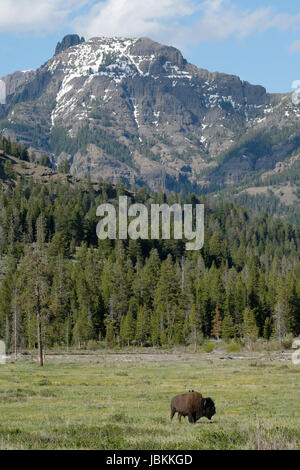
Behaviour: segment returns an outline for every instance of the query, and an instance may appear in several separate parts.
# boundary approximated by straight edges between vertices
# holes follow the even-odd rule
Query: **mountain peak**
[[[135,38],[117,37],[94,37],[85,41],[77,35],[68,35],[58,44],[55,55],[35,72],[18,72],[5,78],[8,94],[7,105],[0,109],[0,115],[3,132],[32,146],[35,152],[51,153],[56,164],[69,160],[73,175],[82,176],[89,174],[95,179],[102,177],[116,181],[120,178],[129,183],[146,184],[153,189],[193,188],[198,186],[229,185],[254,175],[256,171],[270,170],[298,149],[300,143],[296,133],[300,122],[300,112],[288,96],[269,95],[264,88],[240,80],[237,76],[207,71],[187,62],[177,48],[153,41],[146,37]]]
[[[84,36],[80,38],[80,36],[76,34],[69,34],[64,37],[61,42],[58,42],[55,51],[55,55],[56,55],[64,51],[70,47],[72,47],[82,43],[85,42]]]
[[[179,50],[172,46],[168,46],[154,41],[146,37],[141,37],[136,40],[134,46],[134,52],[138,55],[142,56],[147,55],[152,56],[150,55],[154,54],[161,57],[165,57],[166,59],[176,63],[181,67],[187,63]]]

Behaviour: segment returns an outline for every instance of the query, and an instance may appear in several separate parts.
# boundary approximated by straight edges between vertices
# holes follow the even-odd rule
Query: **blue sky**
[[[284,92],[291,91],[291,83],[300,78],[300,3],[295,0],[217,0],[149,0],[145,3],[138,0],[0,0],[0,77],[18,70],[34,69],[48,60],[53,54],[57,42],[67,33],[76,32],[87,37],[116,35],[133,37],[147,36],[164,43],[180,48],[187,60],[198,66],[209,70],[235,74],[252,83],[264,85],[269,92]]]

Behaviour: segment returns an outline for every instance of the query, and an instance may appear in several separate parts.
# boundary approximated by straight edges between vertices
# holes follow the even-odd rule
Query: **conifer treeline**
[[[0,136],[0,152],[2,152],[8,156],[13,156],[23,161],[31,162],[36,163],[42,166],[52,167],[51,160],[48,154],[43,154],[38,157],[38,159],[34,151],[29,154],[27,147],[23,144],[10,139],[10,137]],[[67,161],[60,163],[58,170],[64,172],[69,171],[69,166]],[[12,178],[14,177],[10,161],[8,167],[9,171],[7,173],[7,167],[4,166],[4,173],[7,177]]]
[[[9,137],[1,136],[0,137],[0,151],[3,151],[4,154],[13,156],[20,159],[24,161],[29,161],[29,154],[26,146],[21,143],[15,141],[10,139]]]
[[[162,345],[187,344],[197,345],[203,338],[213,337],[228,340],[235,338],[253,340],[260,336],[268,339],[273,335],[282,338],[288,333],[300,334],[300,263],[299,259],[300,229],[264,215],[257,217],[232,204],[214,203],[189,195],[184,201],[181,195],[158,193],[150,193],[144,188],[137,191],[133,202],[150,203],[205,203],[205,245],[200,252],[185,252],[182,241],[98,241],[96,234],[96,206],[124,193],[124,187],[120,184],[116,191],[109,183],[102,183],[100,192],[95,192],[88,180],[83,188],[55,183],[44,185],[19,181],[15,188],[0,191],[0,252],[7,265],[6,274],[0,286],[0,337],[4,337],[11,350],[35,346],[37,342],[37,325],[39,320],[45,346],[85,346],[101,339],[110,344]]]

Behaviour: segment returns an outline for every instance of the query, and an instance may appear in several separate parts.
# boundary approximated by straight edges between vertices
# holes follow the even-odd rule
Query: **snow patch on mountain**
[[[84,77],[85,81],[83,87],[86,87],[90,82],[98,77],[104,76],[108,78],[117,85],[121,84],[124,79],[137,76],[146,77],[150,76],[156,80],[160,77],[156,75],[151,75],[151,67],[156,58],[155,54],[141,55],[133,55],[132,49],[138,39],[116,38],[93,38],[88,41],[68,49],[64,52],[50,60],[48,64],[48,70],[51,74],[58,73],[62,73],[63,77],[60,88],[56,97],[56,105],[52,112],[51,118],[52,126],[54,126],[56,121],[63,118],[64,114],[68,114],[70,109],[74,110],[74,100],[68,100],[68,95],[71,91],[74,85],[73,80]],[[166,61],[163,65],[166,77],[173,81],[171,86],[175,87],[179,80],[192,80],[191,74],[179,68],[176,64]],[[107,102],[110,98],[106,90],[103,100]],[[137,120],[138,112],[135,108],[134,112],[136,122]]]

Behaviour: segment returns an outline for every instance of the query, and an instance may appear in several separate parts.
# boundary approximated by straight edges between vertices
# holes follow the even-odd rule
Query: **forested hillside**
[[[262,171],[256,175],[229,188],[222,189],[216,192],[216,197],[227,201],[231,201],[257,213],[264,211],[269,214],[288,220],[293,223],[299,225],[300,221],[300,155],[298,150],[291,158],[284,162],[279,162],[274,169],[266,172]],[[205,192],[209,192],[208,188]],[[217,186],[212,189],[217,189]]]
[[[205,247],[199,252],[185,252],[184,241],[98,241],[96,234],[96,208],[100,203],[109,201],[115,203],[126,190],[122,182],[116,187],[106,182],[100,182],[97,192],[89,180],[79,186],[58,182],[42,184],[20,177],[13,186],[0,189],[0,240],[1,266],[5,265],[6,274],[0,286],[0,337],[5,338],[10,349],[31,348],[37,344],[37,324],[40,320],[43,342],[47,347],[60,346],[86,347],[100,340],[109,344],[170,346],[180,344],[196,345],[205,337],[252,340],[260,336],[267,338],[274,336],[283,338],[287,333],[300,334],[300,229],[266,215],[256,216],[240,207],[190,195],[184,200],[190,203],[205,202]],[[146,204],[184,202],[183,195],[153,193],[143,188],[131,194],[131,201]]]

